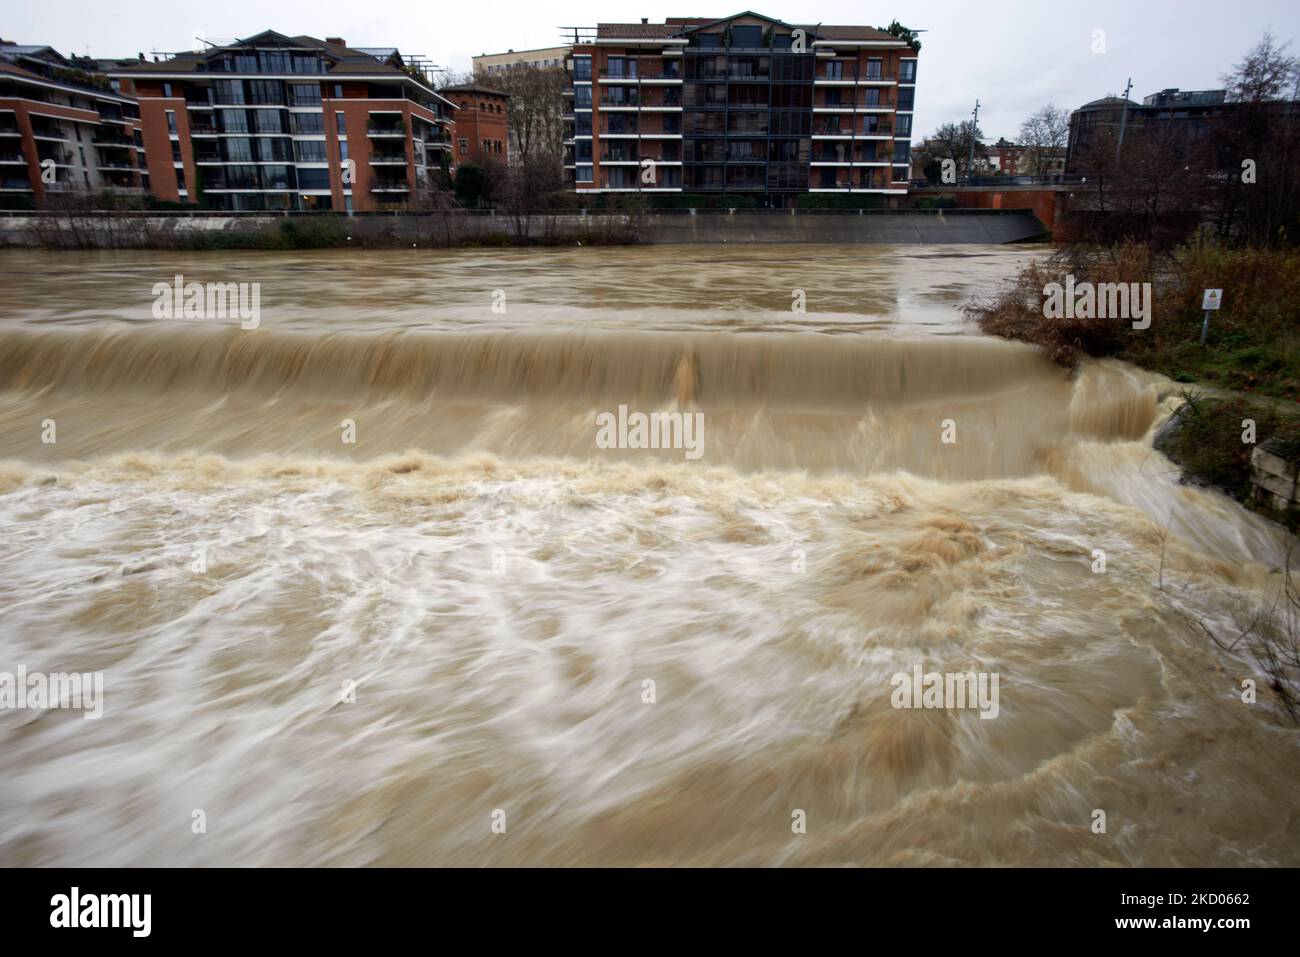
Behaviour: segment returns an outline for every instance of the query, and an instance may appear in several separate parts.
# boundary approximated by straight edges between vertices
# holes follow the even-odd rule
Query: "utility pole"
[[[1130,76],[1127,83],[1123,99],[1122,114],[1121,123],[1117,146],[1116,155],[1117,164],[1119,161],[1125,136],[1129,99],[1132,86],[1132,81]]]
[[[972,178],[973,172],[975,141],[978,128],[978,115],[980,108],[980,103],[978,97],[973,112],[973,120],[970,132],[970,137],[967,174],[967,183]]]

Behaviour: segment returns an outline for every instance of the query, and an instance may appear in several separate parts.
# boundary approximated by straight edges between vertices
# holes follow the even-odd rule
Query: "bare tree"
[[[1300,59],[1286,54],[1289,43],[1279,45],[1270,31],[1266,31],[1258,44],[1247,53],[1246,57],[1221,79],[1228,91],[1228,100],[1235,102],[1257,104],[1266,101],[1276,101],[1289,92],[1294,96],[1294,90],[1300,83]]]
[[[527,159],[536,155],[561,155],[563,136],[563,94],[566,84],[565,71],[559,67],[540,67],[530,64],[522,64],[492,78],[490,86],[510,96],[507,112],[507,126],[511,144],[519,158]]]
[[[1028,117],[1020,126],[1019,138],[1026,151],[1023,162],[1032,175],[1044,175],[1050,171],[1052,161],[1064,148],[1068,141],[1070,116],[1068,111],[1049,103]]]

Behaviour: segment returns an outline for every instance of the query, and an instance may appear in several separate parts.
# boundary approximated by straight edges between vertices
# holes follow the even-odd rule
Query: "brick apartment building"
[[[122,83],[131,84],[139,104],[150,184],[157,199],[193,203],[202,201],[210,208],[235,210],[294,209],[374,210],[405,207],[450,160],[454,105],[433,90],[424,74],[405,63],[395,48],[350,49],[340,38],[290,37],[269,30],[253,37],[123,68],[111,74]]]
[[[68,60],[50,47],[0,41],[0,209],[29,206],[59,192],[108,190],[139,195],[150,185],[141,168],[141,130],[136,100],[118,92],[92,62]]]
[[[506,166],[509,161],[507,122],[509,102],[508,94],[478,83],[467,83],[440,89],[440,93],[457,106],[453,150],[455,164],[470,162],[481,164],[494,162]]]
[[[904,41],[868,26],[794,25],[749,12],[726,18],[668,18],[664,23],[602,24],[575,37],[571,61],[571,105],[566,106],[566,168],[578,193],[661,192],[756,194],[766,204],[783,208],[801,193],[873,194],[900,198],[907,193],[918,54]]]

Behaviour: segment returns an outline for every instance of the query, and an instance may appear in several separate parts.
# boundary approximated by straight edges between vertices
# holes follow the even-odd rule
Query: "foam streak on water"
[[[626,312],[587,304],[581,322],[553,321],[583,266],[570,252],[482,257],[492,283],[519,290],[514,328],[462,302],[405,311],[402,323],[327,304],[314,331],[299,313],[255,331],[126,320],[136,279],[190,264],[87,257],[77,301],[96,290],[103,316],[30,309],[0,332],[0,671],[103,671],[106,715],[92,722],[71,711],[0,711],[0,864],[1296,864],[1297,731],[1281,719],[1266,687],[1253,709],[1239,700],[1240,680],[1260,673],[1247,651],[1215,648],[1201,625],[1224,632],[1276,593],[1290,539],[1220,496],[1182,486],[1150,438],[1172,405],[1170,384],[1113,362],[1068,374],[1021,346],[977,338],[951,307],[1025,254],[985,250],[946,265],[929,251],[873,252],[856,281],[850,263],[824,253],[843,329],[813,328],[773,304],[790,283],[769,250],[710,252],[686,280],[671,250],[618,251],[598,281],[662,324],[625,329]],[[594,415],[619,404],[705,414],[705,455],[596,448]],[[891,677],[918,664],[927,670],[999,673],[1000,715],[890,707]],[[230,259],[234,279],[297,282],[319,259]],[[371,258],[366,295],[397,302],[410,266]],[[691,289],[711,270],[718,281],[745,275],[753,288],[735,301]],[[465,297],[463,262],[435,260],[425,272]],[[357,422],[358,443],[339,442],[341,419]],[[58,443],[39,442],[43,419],[58,421]],[[508,834],[490,833],[493,810],[506,810]],[[793,810],[807,812],[808,833],[791,833]],[[1090,830],[1096,808],[1107,810],[1108,834]],[[206,812],[207,834],[190,833],[193,810]],[[942,420],[956,420],[957,443],[941,442]],[[1093,574],[1094,549],[1106,551],[1106,574]]]

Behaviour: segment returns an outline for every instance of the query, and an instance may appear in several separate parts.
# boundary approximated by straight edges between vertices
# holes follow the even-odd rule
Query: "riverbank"
[[[1061,365],[1074,367],[1083,356],[1119,359],[1189,385],[1184,403],[1157,446],[1184,469],[1185,479],[1214,487],[1294,530],[1300,525],[1296,507],[1279,510],[1273,500],[1255,493],[1254,449],[1268,442],[1288,455],[1300,447],[1300,288],[1300,251],[1285,249],[1229,249],[1199,242],[1160,256],[1138,243],[1107,248],[1071,246],[1030,264],[996,293],[967,303],[966,312],[986,333],[1035,344]],[[1048,288],[1070,284],[1081,293],[1085,284],[1130,290],[1130,306],[1146,288],[1145,316],[1126,309],[1124,315],[1107,315],[1100,294],[1094,312],[1061,316],[1047,307]],[[1207,329],[1201,305],[1204,289],[1223,289],[1222,309],[1212,312]]]
[[[54,249],[137,248],[197,250],[437,247],[465,247],[672,244],[1012,244],[1047,238],[1048,228],[1028,210],[940,209],[896,210],[812,210],[685,209],[669,211],[548,211],[529,214],[454,211],[384,215],[317,215],[101,213],[36,213],[0,216],[0,245]]]

